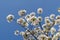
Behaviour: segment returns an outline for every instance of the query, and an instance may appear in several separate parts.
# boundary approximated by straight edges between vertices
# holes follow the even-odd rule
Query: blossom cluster
[[[51,14],[51,15],[44,18],[41,17],[43,16],[36,16],[36,13],[35,12],[31,12],[30,14],[25,15],[27,12],[25,9],[23,10],[18,11],[18,15],[22,17],[16,20],[16,22],[20,25],[22,25],[20,26],[26,29],[26,31],[21,31],[21,32],[18,30],[17,29],[14,33],[16,36],[21,35],[23,36],[24,40],[59,40],[60,35],[60,15],[55,16],[57,15],[53,14]],[[9,23],[13,21],[15,19],[14,15],[10,14],[6,17],[6,18]],[[39,15],[43,13],[43,9],[42,8],[38,8],[37,11],[38,15]],[[33,25],[31,26],[35,28],[33,29],[27,28],[30,26],[28,25]],[[55,27],[57,25],[59,25],[58,28],[59,26],[58,32]],[[45,21],[43,22],[46,22],[42,25],[41,26],[41,22]],[[58,12],[60,12],[60,8],[59,7]],[[24,16],[24,17],[23,18],[23,16]],[[49,36],[49,34],[50,34],[50,35]]]

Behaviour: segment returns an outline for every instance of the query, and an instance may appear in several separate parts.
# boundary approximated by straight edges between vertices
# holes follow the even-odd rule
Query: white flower
[[[50,21],[49,17],[45,17],[45,23],[50,23]]]
[[[31,12],[30,14],[31,18],[33,16],[35,16],[35,12]]]
[[[24,39],[25,40],[27,40],[29,38],[29,34],[25,32],[21,31],[23,32],[20,32],[20,35],[22,35]]]
[[[36,27],[38,28],[34,28],[34,31],[38,33],[42,32],[41,31],[40,27]]]
[[[19,17],[20,16],[24,16],[26,12],[26,10],[21,10],[19,11],[18,12]]]
[[[47,39],[45,40],[51,40],[52,38],[51,37],[47,37]]]
[[[58,40],[60,37],[60,32],[56,33],[53,37],[52,40]]]
[[[43,34],[42,34],[38,36],[38,40],[46,40],[47,38],[47,36]]]
[[[44,30],[44,32],[49,32],[49,31],[51,27],[49,26],[46,25],[48,24],[43,24],[42,26]]]
[[[55,34],[57,35],[56,36],[60,37],[60,32],[59,32]]]
[[[32,22],[32,25],[36,26],[39,25],[39,21],[38,20],[34,20],[36,21]]]
[[[57,14],[56,19],[60,19],[60,15],[58,15]]]
[[[14,17],[14,15],[10,14],[6,17],[6,18],[9,23],[12,21],[13,21]]]
[[[58,20],[55,20],[55,25],[60,24],[60,19],[56,19]]]
[[[36,27],[38,28],[34,28],[34,30],[40,30],[40,27]]]
[[[59,39],[60,36],[60,31],[56,33],[56,35]]]
[[[58,8],[58,12],[60,12],[60,8]]]
[[[57,31],[56,30],[53,26],[50,31],[52,35],[53,34]]]
[[[37,13],[41,14],[43,11],[43,9],[42,8],[38,8],[37,11]]]
[[[22,26],[27,27],[28,27],[29,24],[27,22],[24,22],[23,21]]]
[[[29,35],[25,33],[24,36],[23,34],[24,39],[28,39],[29,37]]]
[[[53,26],[53,22],[49,22],[51,23],[47,23],[45,24],[49,27],[52,27]]]
[[[38,18],[39,22],[43,21],[42,20],[42,17],[40,15]]]
[[[26,32],[27,35],[30,35],[30,32]]]
[[[27,21],[27,22],[31,22],[30,21],[31,16],[30,15],[26,15],[25,18]]]
[[[38,17],[34,16],[30,18],[30,21],[33,22],[37,20],[37,18]]]
[[[13,33],[17,36],[19,35],[19,30],[17,30]]]
[[[42,26],[44,30],[47,26],[45,25],[47,24],[44,24]]]
[[[28,24],[23,18],[19,18],[18,20],[17,18],[17,23],[23,25],[21,26],[27,27],[28,25]]]
[[[48,26],[52,26],[53,22],[52,23],[48,16],[46,17],[45,18],[45,24]]]
[[[52,26],[55,26],[55,20],[54,20],[51,22]]]
[[[44,32],[48,32],[49,31],[47,26],[48,25],[44,24],[42,25],[43,29]]]
[[[18,18],[20,19],[17,19],[17,23],[20,24],[21,24],[26,21],[22,18]]]
[[[52,40],[58,40],[58,38],[55,34],[52,38]]]
[[[51,20],[54,20],[55,16],[55,14],[51,14],[50,17]]]
[[[23,32],[20,32],[20,36],[21,34],[22,36],[25,35],[25,32],[21,31]]]
[[[26,15],[25,18],[25,19],[29,19],[31,16],[30,15]]]

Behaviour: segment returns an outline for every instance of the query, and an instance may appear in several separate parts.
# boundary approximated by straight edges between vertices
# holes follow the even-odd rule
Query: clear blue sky
[[[11,13],[11,14],[15,15],[16,20],[18,17],[19,19],[18,12],[21,8],[22,9],[26,9],[27,10],[27,14],[33,11],[36,12],[37,8],[42,7],[44,11],[43,12],[42,17],[45,18],[43,17],[48,16],[52,13],[57,14],[55,15],[60,15],[57,11],[57,10],[60,6],[60,0],[0,0],[0,40],[23,40],[21,36],[16,36],[14,35],[14,31],[17,29],[21,31],[24,29],[19,26],[21,25],[18,25],[14,20],[13,22],[9,24],[6,20],[6,16]]]

